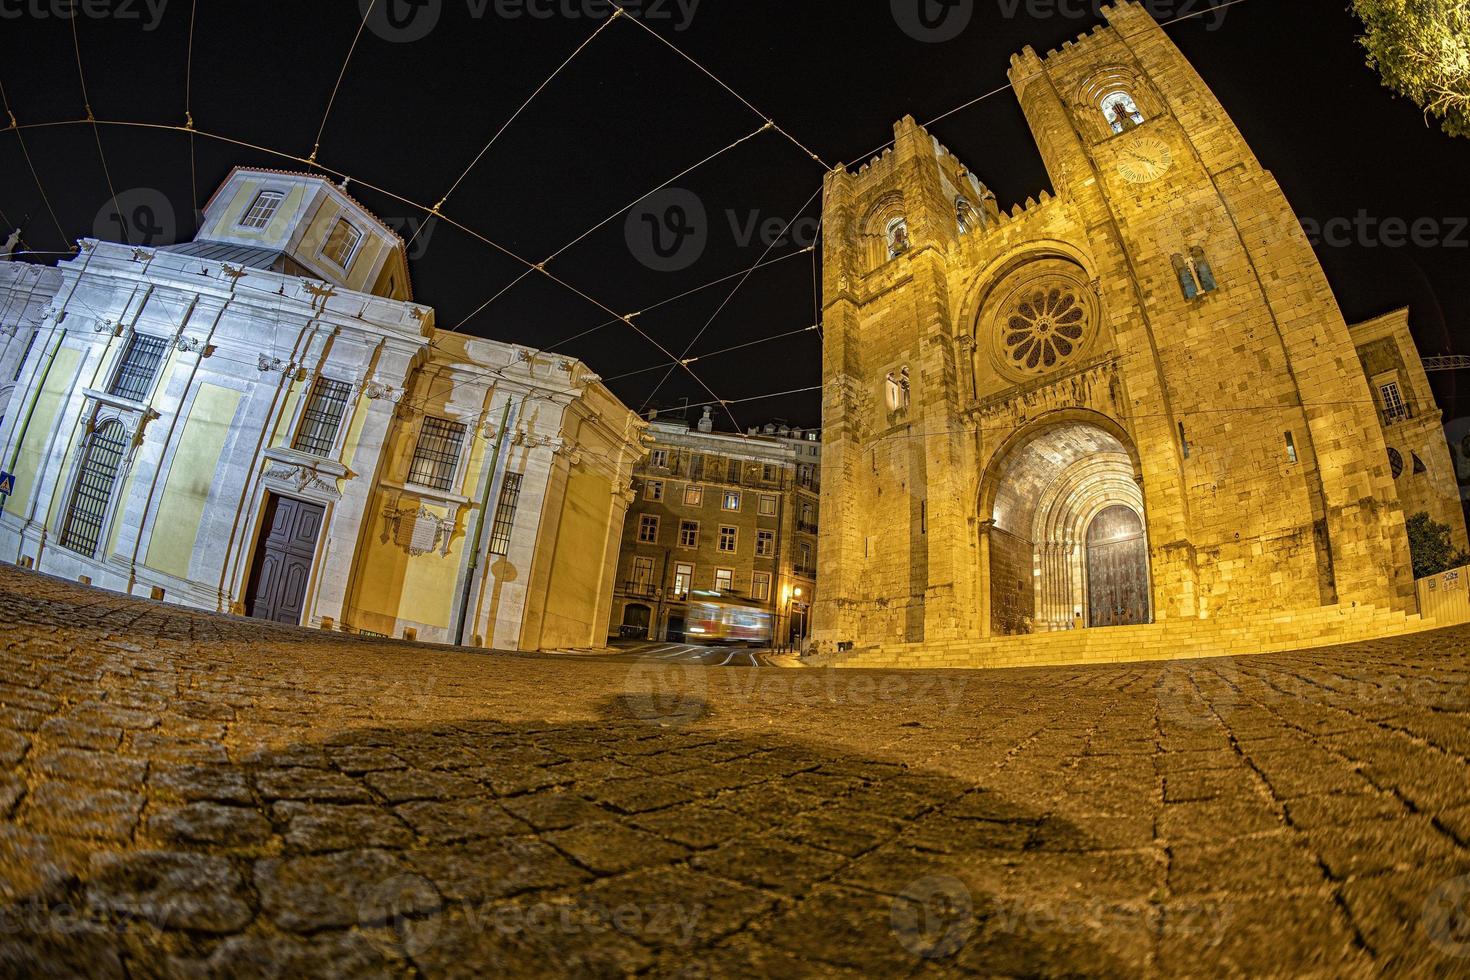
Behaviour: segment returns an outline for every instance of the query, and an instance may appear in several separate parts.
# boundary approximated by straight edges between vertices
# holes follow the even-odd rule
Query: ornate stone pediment
[[[271,449],[266,451],[266,464],[261,476],[270,488],[281,492],[303,496],[325,502],[339,500],[342,495],[337,481],[347,474],[347,469],[339,463],[286,449]]]

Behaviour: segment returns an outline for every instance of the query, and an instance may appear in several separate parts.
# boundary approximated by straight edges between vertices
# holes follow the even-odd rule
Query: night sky
[[[648,312],[636,322],[673,352],[697,355],[803,328],[814,323],[812,256],[799,253],[809,238],[768,247],[750,225],[818,213],[822,167],[777,132],[761,132],[676,182],[703,206],[702,250],[649,266],[631,246],[621,207],[763,125],[762,117],[626,18],[608,25],[513,122],[447,200],[443,213],[532,261],[541,261],[612,214],[616,218],[547,265],[558,277],[619,313],[639,311],[722,277],[736,277]],[[1417,107],[1388,93],[1363,62],[1347,0],[1249,0],[1169,29],[1304,217],[1436,218],[1446,236],[1470,210],[1470,143],[1426,126]],[[700,0],[687,17],[672,0],[645,0],[646,24],[700,62],[828,163],[853,163],[891,137],[892,121],[907,113],[926,121],[1005,83],[1010,55],[1029,43],[1042,52],[1094,26],[1082,0],[974,0],[970,25],[953,40],[933,44],[910,37],[882,0]],[[424,205],[436,203],[530,94],[600,26],[598,0],[417,0],[437,23],[423,39],[391,41],[364,30],[323,131],[318,159],[326,166]],[[355,0],[199,0],[193,42],[191,110],[199,129],[302,157],[309,155],[362,14]],[[191,0],[148,0],[90,1],[119,15],[75,22],[90,99],[97,119],[175,125],[185,121]],[[1318,253],[1350,321],[1408,304],[1423,353],[1470,353],[1470,229],[1441,247],[1319,246]],[[176,132],[103,125],[99,139],[133,236],[157,244],[193,237],[195,212],[233,165],[304,169],[279,156],[199,137]],[[92,126],[25,129],[23,137],[66,236],[57,233],[13,134],[0,133],[0,220],[25,221],[25,241],[34,250],[58,250],[81,236],[120,238]],[[22,125],[84,117],[70,22],[50,14],[66,0],[0,0],[0,83]],[[1008,90],[933,126],[933,132],[1010,206],[1051,187],[1014,97]],[[522,266],[448,223],[422,231],[411,253],[417,299],[437,308],[440,326],[454,327],[524,271]],[[535,273],[463,324],[465,331],[548,348],[608,321],[606,310]],[[668,361],[654,345],[619,322],[559,347],[589,362],[632,407],[708,401],[710,395],[682,371],[645,370]],[[810,330],[692,365],[719,397],[741,400],[820,384],[820,342]],[[811,392],[731,405],[742,427],[780,418],[805,427],[819,422],[819,396]],[[399,200],[353,182],[351,192],[409,238],[424,216]],[[1470,374],[1434,376],[1446,417],[1470,413]],[[1148,6],[1161,19],[1204,6],[1204,0],[1161,0]],[[524,11],[535,4],[576,13],[534,18]],[[762,254],[775,261],[731,292]],[[422,30],[423,19],[402,21],[409,36]]]

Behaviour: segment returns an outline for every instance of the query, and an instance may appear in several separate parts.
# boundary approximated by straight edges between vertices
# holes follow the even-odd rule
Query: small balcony
[[[809,566],[797,565],[793,567],[793,574],[800,577],[811,579],[815,579],[817,570],[814,566]]]
[[[812,522],[796,520],[796,531],[814,535],[818,533],[818,525]]]
[[[657,592],[657,587],[653,582],[643,581],[628,581],[623,583],[622,591],[625,596],[641,598],[654,598]]]
[[[1382,410],[1383,425],[1390,426],[1403,421],[1409,420],[1413,417],[1413,413],[1407,405],[1399,405],[1386,408]]]

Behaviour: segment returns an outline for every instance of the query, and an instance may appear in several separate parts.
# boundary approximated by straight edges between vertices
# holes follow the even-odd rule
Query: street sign
[[[0,471],[0,496],[7,496],[14,493],[15,479],[13,475],[6,472]]]

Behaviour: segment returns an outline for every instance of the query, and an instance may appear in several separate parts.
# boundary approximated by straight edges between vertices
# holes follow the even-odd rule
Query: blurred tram
[[[686,617],[685,638],[689,643],[722,644],[746,644],[752,646],[770,646],[773,633],[773,621],[769,611],[740,599],[717,592],[695,592],[689,593]]]

